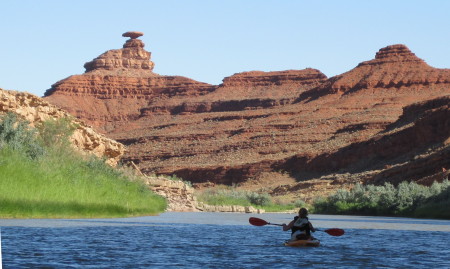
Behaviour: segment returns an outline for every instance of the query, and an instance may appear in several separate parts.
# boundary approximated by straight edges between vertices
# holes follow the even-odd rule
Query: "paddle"
[[[250,217],[249,219],[249,223],[256,226],[273,225],[280,226],[284,226],[281,224],[276,224],[270,223],[262,219],[253,217]]]
[[[249,223],[255,226],[274,225],[279,226],[283,226],[282,224],[278,224],[270,223],[262,219],[253,217],[250,217],[249,219]],[[321,231],[325,232],[330,235],[335,236],[342,236],[345,232],[343,229],[333,228],[324,230],[316,229],[316,231]]]

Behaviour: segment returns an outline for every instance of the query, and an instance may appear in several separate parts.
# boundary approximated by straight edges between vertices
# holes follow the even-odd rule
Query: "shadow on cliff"
[[[416,180],[434,174],[443,167],[450,167],[450,145],[449,141],[450,125],[450,97],[443,97],[420,103],[414,104],[405,108],[402,116],[397,121],[390,125],[383,131],[366,141],[352,144],[342,148],[335,152],[323,154],[311,158],[306,156],[294,156],[273,167],[287,171],[299,181],[310,179],[333,173],[359,173],[374,170],[381,170],[370,181],[381,184],[387,181],[398,183],[405,180]],[[357,126],[354,128],[363,128]],[[338,130],[342,132],[347,130]]]

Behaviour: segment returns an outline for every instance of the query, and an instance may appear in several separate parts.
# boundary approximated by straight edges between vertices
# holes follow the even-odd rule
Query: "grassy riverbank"
[[[334,194],[326,198],[318,197],[313,203],[309,205],[300,200],[293,203],[282,203],[279,201],[275,201],[266,193],[258,193],[239,190],[232,188],[227,188],[208,190],[198,194],[198,200],[210,205],[230,205],[251,206],[264,209],[268,212],[277,212],[288,211],[304,207],[308,207],[311,213],[326,214],[364,215],[381,216],[396,216],[426,218],[433,218],[450,219],[450,183],[447,179],[440,183],[435,183],[429,187],[413,183],[404,182],[395,187],[388,183],[382,186],[366,185],[357,185],[351,190],[340,189]]]
[[[325,199],[317,199],[313,205],[315,213],[336,214],[361,215],[384,216],[403,216],[408,217],[431,218],[450,219],[450,183],[447,179],[441,183],[434,182],[432,186],[428,187],[411,182],[402,182],[396,187],[389,183],[384,184],[383,186],[365,185],[356,185],[352,190],[340,190],[334,194]]]
[[[66,140],[71,129],[67,122],[54,122],[46,123],[37,130],[28,128],[26,124],[16,120],[15,115],[9,115],[0,119],[0,218],[63,218],[120,217],[157,214],[163,212],[166,206],[166,201],[152,192],[135,176],[122,170],[111,168],[98,158],[83,156],[70,148]]]
[[[307,205],[302,201],[300,200],[294,203],[282,203],[278,201],[274,201],[269,194],[265,193],[259,193],[247,191],[240,190],[230,187],[231,188],[213,189],[207,190],[200,193],[197,196],[198,201],[202,202],[209,205],[229,205],[252,206],[256,208],[264,209],[267,212],[277,212],[290,211],[295,209]]]

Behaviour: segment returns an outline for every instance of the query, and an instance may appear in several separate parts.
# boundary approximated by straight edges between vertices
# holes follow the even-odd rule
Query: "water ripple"
[[[322,240],[319,248],[293,248],[282,246],[283,241],[290,235],[273,226],[256,227],[248,224],[248,214],[236,216],[241,220],[227,224],[227,219],[234,218],[234,215],[212,215],[215,221],[222,224],[186,223],[179,219],[173,223],[167,222],[167,216],[152,221],[145,219],[130,219],[128,224],[113,225],[106,220],[98,220],[95,225],[84,225],[87,220],[78,221],[79,225],[72,224],[65,226],[58,222],[53,227],[47,224],[43,227],[29,226],[3,226],[1,230],[2,238],[3,268],[168,268],[340,268],[450,268],[449,252],[450,232],[423,230],[373,229],[348,228],[344,236],[334,237],[321,232],[314,235]],[[109,220],[114,223],[128,220]],[[403,225],[400,220],[396,225]],[[429,225],[435,225],[430,220]]]

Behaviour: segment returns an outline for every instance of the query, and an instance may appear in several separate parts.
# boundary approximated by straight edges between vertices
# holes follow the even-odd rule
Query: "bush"
[[[426,217],[437,218],[450,219],[450,183],[447,179],[441,184],[435,183],[430,187],[433,194],[436,190],[440,190],[440,192],[427,198],[418,206],[413,215],[417,217]]]
[[[217,190],[207,190],[198,196],[199,200],[207,204],[214,205],[236,205],[247,206],[251,205],[256,206],[267,206],[271,204],[271,198],[269,194],[265,193],[259,193],[253,192],[241,191],[234,189],[219,189]]]
[[[308,204],[304,201],[300,199],[294,202],[294,207],[298,208],[307,207],[308,207]]]
[[[265,193],[260,194],[255,192],[247,192],[246,195],[246,197],[251,204],[259,206],[265,206],[270,204],[271,202],[271,198],[269,194]]]
[[[66,148],[71,144],[69,139],[77,127],[69,118],[61,118],[59,119],[50,119],[43,122],[37,127],[39,134],[39,138],[42,144],[46,147],[52,147],[56,146],[62,148]]]
[[[396,187],[389,183],[385,183],[383,186],[365,185],[358,184],[350,191],[341,189],[334,194],[326,198],[317,199],[313,204],[315,213],[348,214],[381,215],[427,216],[431,217],[436,216],[450,218],[448,207],[442,206],[450,204],[449,191],[450,193],[450,184],[448,180],[445,180],[441,183],[434,182],[432,186],[428,187],[412,182],[402,182]]]
[[[37,133],[35,129],[30,128],[29,123],[26,121],[20,120],[16,114],[12,113],[8,113],[0,118],[0,149],[4,147],[8,147],[14,150],[24,152],[26,156],[30,158],[35,159],[44,154],[44,148],[40,144],[37,139]]]

